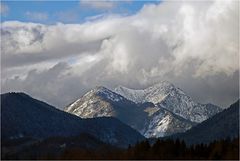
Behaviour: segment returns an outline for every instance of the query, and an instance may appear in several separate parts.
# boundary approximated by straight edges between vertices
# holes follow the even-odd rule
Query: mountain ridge
[[[125,87],[119,86],[117,87],[128,91],[126,94],[122,93],[118,90],[112,91],[104,87],[97,87],[91,90],[65,108],[65,111],[76,115],[83,118],[90,118],[102,116],[110,116],[115,117],[137,130],[146,137],[160,137],[173,134],[176,132],[184,132],[196,124],[210,117],[220,111],[219,107],[212,105],[203,105],[193,102],[189,96],[185,95],[183,91],[169,82],[165,81],[157,84],[157,85],[146,88],[148,91],[128,89]],[[132,98],[141,99],[141,102],[135,100],[135,103]],[[190,101],[189,104],[184,103],[185,100]],[[179,99],[182,104],[177,105]],[[180,109],[182,105],[186,108]],[[199,108],[194,111],[193,108]],[[166,120],[161,122],[164,118]],[[169,128],[165,127],[169,125]],[[179,125],[182,128],[178,128]]]
[[[74,115],[67,113],[56,108],[46,103],[33,98],[28,95],[21,93],[7,93],[1,95],[1,138],[4,139],[27,137],[46,138],[52,136],[71,136],[78,135],[81,133],[87,133],[95,137],[104,142],[114,145],[123,147],[127,147],[129,144],[133,144],[140,140],[144,139],[144,137],[134,129],[126,125],[117,119],[112,117],[101,117],[89,119],[82,119]]]

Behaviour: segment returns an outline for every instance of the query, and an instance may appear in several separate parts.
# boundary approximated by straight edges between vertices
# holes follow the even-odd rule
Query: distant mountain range
[[[180,89],[168,82],[164,81],[142,90],[135,90],[120,86],[113,90],[108,89],[104,87],[97,87],[91,90],[69,105],[62,111],[44,102],[35,99],[24,93],[11,93],[1,94],[1,155],[2,159],[30,159],[32,155],[36,158],[41,158],[50,154],[57,158],[63,154],[67,149],[86,149],[86,151],[113,151],[117,149],[121,151],[130,145],[136,144],[135,146],[143,145],[147,141],[135,144],[146,139],[152,143],[159,137],[172,140],[177,139],[184,140],[188,145],[195,144],[209,143],[216,140],[239,137],[239,100],[228,108],[223,110],[219,107],[211,104],[201,104],[195,102]]]
[[[82,119],[76,116],[57,109],[56,108],[41,101],[35,99],[23,93],[9,93],[5,94],[1,94],[1,138],[2,142],[12,141],[10,140],[25,138],[44,139],[50,137],[57,136],[62,137],[77,136],[83,133],[88,134],[103,142],[110,144],[115,146],[126,147],[130,144],[135,144],[136,142],[145,139],[142,135],[135,130],[113,117],[106,117],[87,119]]]
[[[208,143],[215,140],[239,137],[239,100],[228,108],[223,110],[221,108],[211,104],[201,104],[195,102],[181,90],[168,82],[162,82],[142,90],[135,90],[124,87],[118,87],[113,91],[101,86],[91,90],[68,106],[62,111],[44,102],[35,99],[24,93],[11,93],[1,94],[1,150],[3,158],[18,156],[29,158],[29,154],[44,156],[49,153],[59,155],[66,148],[99,149],[109,150],[117,148],[125,148],[147,138],[152,142],[155,138],[162,137],[161,139],[178,139],[183,140],[188,144]]]
[[[208,143],[214,140],[225,139],[230,138],[228,139],[239,137],[239,100],[233,104],[228,108],[217,114],[212,117],[193,127],[189,130],[184,133],[177,134],[172,136],[169,137],[171,138],[179,138],[183,140],[187,143],[189,144]]]
[[[117,118],[126,124],[137,130],[146,137],[161,137],[183,132],[189,129],[195,125],[211,117],[222,110],[220,107],[210,104],[201,104],[195,102],[180,89],[176,87],[171,83],[164,81],[142,90],[135,90],[119,86],[113,91],[104,87],[98,87],[88,92],[65,108],[64,111],[81,117],[82,118],[91,118],[104,116]]]

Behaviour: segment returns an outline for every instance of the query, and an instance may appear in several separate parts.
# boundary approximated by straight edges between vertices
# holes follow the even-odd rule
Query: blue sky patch
[[[134,14],[140,10],[145,4],[154,3],[159,3],[159,1],[1,1],[1,22],[8,21],[16,21],[14,20],[25,22],[31,22],[49,24],[54,24],[58,22],[67,23],[82,23],[86,21],[90,17],[98,17],[97,15],[117,14],[120,15],[129,15]]]

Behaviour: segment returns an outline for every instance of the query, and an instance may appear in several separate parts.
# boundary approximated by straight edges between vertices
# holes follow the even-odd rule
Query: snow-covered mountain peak
[[[118,93],[128,99],[134,102],[139,103],[147,102],[151,102],[157,106],[160,106],[186,119],[195,122],[201,122],[205,120],[215,114],[221,111],[221,108],[218,107],[213,105],[206,105],[198,103],[193,101],[192,98],[185,94],[181,89],[176,87],[171,83],[167,81],[162,81],[160,82],[155,84],[145,89],[139,90],[130,89],[125,87],[117,88],[114,90]]]

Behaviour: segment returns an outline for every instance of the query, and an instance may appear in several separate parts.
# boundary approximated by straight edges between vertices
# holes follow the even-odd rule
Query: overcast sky
[[[118,85],[122,85],[131,88],[140,89],[161,81],[166,80],[171,82],[184,91],[196,101],[203,103],[213,103],[225,108],[239,98],[239,15],[239,1],[186,1],[151,2],[115,1],[90,1],[58,2],[26,2],[2,1],[0,10],[2,18],[1,25],[1,93],[12,91],[20,91],[25,92],[36,98],[43,100],[60,108],[67,105],[95,86],[102,85],[112,89]]]

